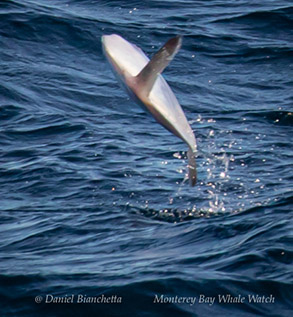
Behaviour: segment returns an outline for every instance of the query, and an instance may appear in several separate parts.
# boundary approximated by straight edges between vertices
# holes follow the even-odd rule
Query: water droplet
[[[173,154],[173,157],[180,159],[182,158],[182,157],[179,152],[177,152]]]

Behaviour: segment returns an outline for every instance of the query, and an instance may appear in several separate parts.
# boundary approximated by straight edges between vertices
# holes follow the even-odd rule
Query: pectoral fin
[[[182,41],[182,36],[176,36],[166,42],[162,48],[157,52],[146,66],[142,70],[136,77],[139,84],[144,89],[147,96],[150,92],[159,74],[163,72],[163,71],[171,61],[180,48]]]

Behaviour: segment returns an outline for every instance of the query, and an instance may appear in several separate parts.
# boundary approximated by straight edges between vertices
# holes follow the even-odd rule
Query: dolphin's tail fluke
[[[195,152],[192,151],[191,148],[189,148],[187,153],[188,161],[188,172],[189,182],[191,186],[195,186],[197,179],[196,163],[195,156]]]

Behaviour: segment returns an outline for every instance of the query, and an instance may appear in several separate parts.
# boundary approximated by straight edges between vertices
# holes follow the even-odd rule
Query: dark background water
[[[292,213],[293,9],[291,0],[269,1],[170,1],[121,1],[1,0],[0,5],[0,285],[1,316],[165,316],[292,316]],[[199,183],[192,189],[183,181],[186,168],[186,146],[158,124],[131,101],[119,87],[102,53],[100,39],[102,34],[118,33],[151,55],[168,39],[177,34],[184,35],[183,46],[164,74],[182,106],[197,138],[199,151],[198,162]],[[44,304],[45,295],[122,296],[122,304]],[[197,297],[195,305],[175,303],[153,303],[155,295]],[[217,295],[246,296],[243,304],[220,304]],[[274,303],[249,303],[248,295],[274,296]],[[217,298],[213,305],[198,302],[201,295]],[[37,295],[44,297],[41,304],[34,303]]]

